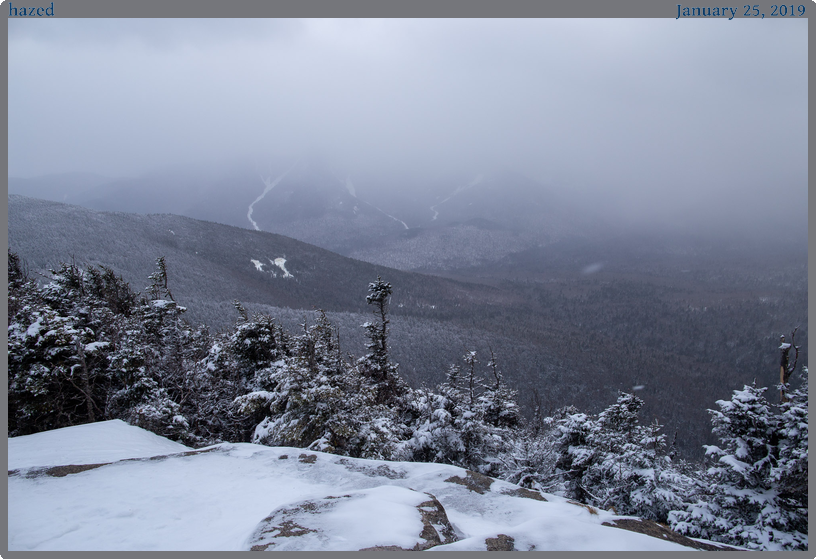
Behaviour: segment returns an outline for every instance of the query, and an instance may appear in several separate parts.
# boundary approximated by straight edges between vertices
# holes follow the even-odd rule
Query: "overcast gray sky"
[[[466,170],[492,164],[504,165],[569,191],[588,193],[634,215],[726,206],[756,210],[783,199],[796,219],[807,219],[807,23],[804,19],[724,20],[185,20],[9,19],[8,115],[9,176],[25,177],[84,170],[110,176],[132,176],[175,161],[192,163],[236,155],[291,154],[318,148],[356,168],[373,164],[392,169],[452,162]]]

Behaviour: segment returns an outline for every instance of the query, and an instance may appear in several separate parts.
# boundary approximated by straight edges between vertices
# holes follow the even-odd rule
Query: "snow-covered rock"
[[[356,551],[361,549],[424,550],[457,539],[443,507],[433,495],[394,485],[383,485],[377,487],[350,491],[345,494],[301,501],[280,507],[258,524],[248,541],[246,549],[261,551],[300,550],[312,550],[319,549]]]
[[[192,449],[143,429],[129,425],[121,420],[112,420],[63,428],[20,437],[8,438],[8,470],[64,465],[75,465],[114,462],[122,459],[148,457],[188,451]]]
[[[8,550],[331,550],[390,549],[475,550],[688,550],[680,543],[612,526],[619,516],[447,465],[363,460],[292,448],[227,443],[194,450],[119,421],[108,421],[9,439]]]

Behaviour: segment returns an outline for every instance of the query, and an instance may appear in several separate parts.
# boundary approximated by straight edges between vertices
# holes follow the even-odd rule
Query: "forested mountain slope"
[[[269,312],[294,331],[312,320],[311,310],[322,307],[338,328],[343,349],[358,355],[364,352],[365,339],[360,325],[371,318],[365,303],[365,286],[379,275],[393,284],[391,353],[412,386],[442,382],[449,364],[460,362],[462,354],[475,349],[483,367],[492,349],[509,384],[526,394],[520,404],[531,413],[529,395],[536,388],[550,411],[570,403],[595,412],[615,399],[618,390],[635,390],[645,402],[644,413],[667,424],[683,454],[700,455],[702,443],[711,442],[706,407],[754,378],[770,387],[778,376],[778,336],[797,326],[805,363],[807,358],[807,306],[806,263],[795,249],[724,251],[712,244],[674,244],[611,237],[605,243],[566,239],[515,254],[496,264],[451,273],[455,280],[403,272],[353,260],[286,237],[170,215],[143,215],[103,212],[11,195],[9,199],[9,244],[36,273],[75,257],[78,264],[103,264],[122,274],[135,290],[142,290],[158,256],[166,257],[170,288],[193,324],[205,322],[214,329],[231,327],[238,318],[232,303],[238,299],[251,311]]]

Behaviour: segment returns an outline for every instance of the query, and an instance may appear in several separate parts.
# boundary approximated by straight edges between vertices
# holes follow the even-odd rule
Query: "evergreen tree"
[[[464,456],[465,446],[462,434],[459,429],[463,411],[461,394],[457,385],[461,368],[452,364],[447,374],[447,381],[438,386],[438,392],[423,388],[414,391],[414,397],[409,404],[413,417],[411,437],[399,444],[395,454],[397,460],[442,463],[467,466]]]
[[[392,292],[392,287],[390,283],[384,281],[378,276],[377,280],[369,284],[369,294],[366,298],[368,304],[373,305],[376,322],[366,322],[363,327],[369,340],[367,344],[368,354],[357,361],[357,367],[359,374],[363,376],[375,390],[375,398],[374,403],[381,404],[394,409],[399,413],[404,409],[405,397],[408,392],[408,386],[400,376],[398,372],[398,365],[390,363],[388,356],[388,327],[389,321],[387,313],[389,298]]]
[[[556,474],[562,476],[566,496],[600,508],[613,510],[620,514],[633,515],[666,523],[671,510],[684,506],[696,487],[694,478],[682,473],[665,452],[665,438],[656,422],[649,425],[640,425],[637,416],[644,402],[632,394],[620,393],[616,402],[596,416],[564,411],[558,422],[559,438],[557,442]]]
[[[221,411],[218,422],[231,424],[228,429],[213,427],[216,432],[231,433],[235,438],[235,430],[239,433],[236,440],[255,441],[256,426],[270,416],[271,411],[268,406],[270,393],[277,388],[278,382],[273,373],[292,355],[290,334],[270,316],[260,313],[249,317],[241,304],[235,303],[240,317],[233,330],[214,342],[208,355],[203,362],[204,369],[198,377],[218,388],[212,391],[216,399],[207,406]]]
[[[206,351],[207,342],[206,329],[200,329],[196,334],[182,316],[187,309],[173,300],[167,285],[167,269],[163,256],[157,260],[157,271],[150,275],[151,285],[146,289],[151,299],[141,298],[128,311],[127,326],[120,332],[116,350],[110,357],[118,388],[111,391],[108,401],[108,414],[110,418],[118,418],[166,437],[195,445],[199,438],[191,431],[190,421],[187,416],[195,414],[199,394],[188,377],[193,365]]]
[[[560,410],[556,427],[558,435],[555,443],[556,459],[554,474],[562,478],[565,495],[580,502],[588,503],[594,497],[584,488],[583,479],[585,473],[596,459],[597,450],[591,435],[596,431],[596,421],[585,413],[581,413],[575,408],[571,406]]]
[[[778,482],[784,475],[778,468],[780,436],[780,417],[775,415],[764,396],[765,389],[754,384],[734,391],[731,399],[716,401],[720,410],[710,410],[714,434],[720,439],[720,445],[707,445],[707,454],[713,462],[708,471],[711,481],[710,489],[700,494],[696,502],[681,511],[674,512],[671,517],[674,528],[683,533],[756,549],[774,550],[789,549],[803,549],[807,548],[806,519],[806,514],[801,507],[802,502],[786,498]]]
[[[9,431],[13,436],[104,419],[105,394],[110,382],[108,358],[118,324],[115,315],[88,285],[88,275],[73,264],[62,264],[59,270],[53,271],[51,281],[41,288],[25,277],[15,254],[9,253],[10,278],[9,295],[15,314],[9,316],[8,362],[9,366]]]
[[[252,441],[263,444],[303,447],[314,445],[323,450],[331,451],[343,448],[350,433],[345,412],[349,402],[346,393],[347,373],[345,365],[339,355],[339,349],[333,338],[333,330],[324,313],[320,310],[316,325],[310,327],[304,324],[302,335],[290,339],[291,354],[257,371],[252,385],[255,390],[235,399],[240,411],[245,414],[263,409],[264,419],[256,426]]]
[[[478,407],[485,422],[494,427],[513,429],[521,425],[521,412],[517,402],[517,393],[508,387],[501,372],[498,368],[492,349],[490,350],[491,358],[487,365],[493,377],[494,382],[486,385],[483,392],[478,398]]]
[[[26,303],[30,303],[32,296],[36,291],[36,285],[29,276],[23,262],[18,255],[9,249],[8,254],[8,324],[10,327],[15,316]]]
[[[197,394],[188,386],[187,377],[191,362],[198,358],[205,345],[181,318],[184,309],[173,301],[140,299],[111,269],[90,266],[83,270],[74,263],[61,265],[52,275],[50,282],[41,287],[27,279],[18,258],[9,252],[10,298],[15,313],[9,317],[9,434],[19,435],[88,422],[119,418],[177,440],[193,441],[182,407],[194,410]],[[153,283],[166,289],[166,267],[160,267],[160,273]]]
[[[808,368],[803,366],[801,376],[801,386],[792,392],[789,387],[785,387],[786,400],[780,405],[781,411],[779,418],[779,453],[777,463],[771,474],[772,479],[776,482],[782,506],[788,511],[790,522],[787,530],[807,534],[808,502]]]
[[[287,352],[277,355],[278,359],[271,363],[268,358],[258,364],[251,382],[249,392],[235,399],[236,410],[245,416],[255,415],[256,423],[251,441],[262,444],[305,447],[359,457],[378,458],[390,458],[396,434],[405,430],[399,422],[395,409],[377,401],[382,383],[374,384],[370,376],[364,376],[359,365],[351,365],[342,359],[334,330],[323,311],[319,311],[314,326],[303,325],[303,333],[298,336],[286,336]]]
[[[567,415],[578,412],[575,408],[561,408],[554,417],[543,417],[542,402],[538,390],[534,388],[532,398],[533,415],[531,419],[516,428],[511,447],[503,458],[505,462],[504,466],[503,479],[527,488],[553,493],[564,493],[564,487],[560,476],[555,475],[557,455],[556,450],[558,436],[557,423]]]
[[[376,324],[369,322],[363,325],[369,338],[367,348],[371,351],[367,357],[373,369],[379,372],[387,371],[388,363],[387,328],[390,321],[387,316],[387,310],[389,299],[392,293],[392,287],[390,283],[384,281],[378,276],[377,280],[369,284],[369,295],[365,298],[368,304],[374,305],[374,313],[378,320]]]
[[[500,373],[495,369],[497,383],[489,389],[485,389],[480,378],[476,376],[475,366],[478,362],[474,351],[469,351],[463,356],[466,366],[464,373],[460,367],[453,365],[449,369],[446,382],[438,386],[436,393],[427,390],[415,391],[416,397],[411,405],[414,417],[411,436],[397,446],[397,459],[447,463],[492,475],[500,475],[505,468],[501,457],[512,446],[513,430],[518,422],[517,407],[513,392],[506,389],[502,383]]]

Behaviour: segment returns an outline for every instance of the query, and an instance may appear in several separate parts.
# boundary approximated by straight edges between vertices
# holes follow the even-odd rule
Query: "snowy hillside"
[[[245,444],[222,444],[194,450],[115,420],[9,439],[8,550],[359,550],[364,548],[459,550],[672,550],[715,547],[668,532],[656,524],[620,517],[549,494],[545,495],[448,465],[370,461],[296,449]]]

